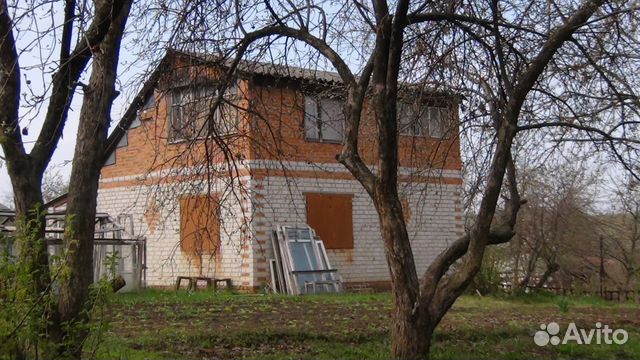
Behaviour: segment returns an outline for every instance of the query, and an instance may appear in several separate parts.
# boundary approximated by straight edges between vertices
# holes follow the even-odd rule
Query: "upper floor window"
[[[225,135],[236,131],[238,125],[237,102],[237,86],[229,87],[225,93],[223,101],[213,115],[211,112],[217,98],[217,91],[215,87],[210,85],[201,85],[173,89],[171,94],[170,129],[170,141],[188,140],[203,137],[210,133],[220,135]]]
[[[401,135],[441,138],[447,129],[447,125],[450,114],[450,110],[446,107],[426,106],[420,103],[399,103],[398,111],[399,125],[399,131]]]
[[[344,118],[342,101],[338,99],[324,98],[309,95],[305,95],[305,110],[304,121],[305,139],[326,142],[332,142],[337,143],[343,141],[344,131]]]

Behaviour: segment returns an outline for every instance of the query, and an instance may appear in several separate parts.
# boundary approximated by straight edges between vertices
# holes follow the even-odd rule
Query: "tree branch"
[[[0,42],[0,143],[7,159],[7,166],[11,168],[12,162],[18,161],[24,157],[25,151],[19,127],[18,117],[18,113],[20,101],[20,71],[19,60],[16,49],[12,25],[12,21],[9,15],[6,0],[3,0],[0,4]]]
[[[469,236],[469,242],[465,246],[457,245],[454,250],[465,250],[463,262],[456,272],[438,282],[432,278],[438,279],[444,275],[442,271],[450,265],[449,261],[459,256],[459,252],[447,251],[440,260],[442,264],[435,267],[433,273],[426,273],[423,285],[426,290],[423,294],[429,307],[439,312],[448,310],[456,299],[479,270],[486,246],[491,240],[491,225],[493,221],[497,203],[511,156],[511,148],[513,140],[517,132],[517,122],[525,99],[557,51],[566,41],[570,40],[574,32],[584,24],[599,7],[603,4],[604,0],[589,0],[579,7],[573,15],[562,25],[552,31],[543,46],[525,70],[517,78],[509,100],[505,105],[497,131],[497,144],[483,197],[480,206],[476,222]],[[507,225],[506,230],[511,237],[512,228]],[[437,299],[431,296],[431,294],[437,295]]]
[[[68,61],[61,62],[58,70],[52,78],[52,91],[42,129],[30,154],[32,159],[32,166],[38,171],[44,171],[60,138],[66,121],[70,104],[79,78],[84,71],[92,55],[93,50],[102,40],[108,31],[114,14],[118,14],[124,3],[124,0],[98,1],[94,18],[90,26],[84,34],[83,38],[69,56]]]

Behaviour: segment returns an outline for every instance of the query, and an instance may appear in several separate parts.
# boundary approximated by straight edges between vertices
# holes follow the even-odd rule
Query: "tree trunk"
[[[551,275],[552,275],[559,270],[559,265],[556,263],[550,263],[552,264],[548,264],[546,269],[542,276],[540,277],[535,285],[535,289],[540,289],[547,281]]]
[[[391,349],[391,359],[425,359],[429,354],[429,348],[431,344],[431,336],[434,331],[427,326],[426,317],[422,314],[412,314],[406,311],[412,309],[401,309],[396,307],[396,310],[391,331],[392,338]]]
[[[381,231],[384,240],[385,252],[390,271],[392,288],[392,294],[394,301],[394,313],[392,325],[392,342],[391,357],[395,359],[421,359],[426,356],[430,341],[430,336],[426,336],[428,325],[426,313],[419,305],[419,283],[411,247],[403,216],[401,203],[395,193],[381,191],[380,186],[376,192],[376,207],[378,211]]]
[[[511,287],[510,292],[513,293],[519,288],[519,272],[520,268],[521,246],[521,239],[518,239],[515,260],[511,283]]]
[[[45,224],[43,202],[41,190],[42,174],[36,173],[25,164],[8,164],[8,170],[12,184],[15,202],[17,225],[19,232],[17,240],[19,258],[28,267],[27,271],[33,275],[33,290],[36,295],[45,292],[50,283],[50,277],[46,244],[44,240],[45,230]]]
[[[527,266],[525,270],[525,274],[522,280],[519,282],[518,287],[520,289],[524,289],[528,286],[534,271],[535,271],[536,263],[538,259],[539,255],[539,250],[537,245],[532,251],[527,262]]]
[[[41,191],[42,173],[38,173],[30,167],[22,163],[7,163],[14,194],[14,203],[16,211],[17,245],[19,262],[24,267],[20,270],[25,274],[29,274],[28,280],[24,285],[24,290],[29,293],[33,300],[37,302],[41,295],[50,292],[51,279],[45,235],[45,211]],[[56,339],[58,326],[56,310],[47,308],[45,313],[37,314],[45,317],[49,320],[47,328],[37,329],[38,333],[46,334],[51,339]],[[16,359],[29,357],[22,349],[17,349],[13,355]]]
[[[409,314],[396,307],[396,311],[392,327],[392,339],[391,358],[396,359],[422,359],[429,358],[429,354],[432,337],[435,326],[429,320],[425,313],[421,311],[412,314],[408,308]]]
[[[90,285],[93,281],[93,254],[98,183],[104,155],[104,149],[111,117],[110,113],[115,93],[114,86],[116,77],[121,39],[131,3],[127,2],[114,20],[104,40],[95,54],[90,83],[85,89],[70,180],[64,244],[67,251],[66,262],[71,276],[61,281],[58,307],[62,322],[79,326],[71,326],[65,340],[58,349],[58,357],[81,359],[83,342],[88,334],[85,324],[88,320],[89,312],[93,304],[89,296]]]

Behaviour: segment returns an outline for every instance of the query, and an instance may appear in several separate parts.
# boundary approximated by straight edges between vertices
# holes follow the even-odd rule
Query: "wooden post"
[[[604,269],[604,250],[603,239],[602,234],[599,239],[600,253],[600,266],[599,287],[600,295],[602,298],[603,294],[603,288],[604,274],[605,276]]]

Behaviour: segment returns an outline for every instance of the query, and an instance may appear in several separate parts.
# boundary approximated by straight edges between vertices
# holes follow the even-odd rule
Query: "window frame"
[[[310,142],[340,144],[344,141],[345,134],[346,120],[343,111],[343,102],[344,100],[338,97],[324,96],[320,94],[304,93],[303,95],[304,99],[303,130],[304,141]],[[334,121],[340,121],[341,127],[339,132],[340,136],[340,139],[329,139],[325,138],[323,129],[325,123],[329,124],[332,122],[330,121],[323,120],[323,114],[327,115],[329,111],[323,110],[323,102],[336,102],[338,105],[339,112],[342,118]],[[312,137],[308,135],[309,122],[315,123],[315,132],[317,133],[317,137]],[[313,101],[315,109],[315,114],[311,120],[307,107],[309,101]]]
[[[209,83],[193,84],[173,87],[169,92],[168,96],[170,100],[168,104],[169,108],[168,115],[169,119],[168,134],[169,143],[173,144],[196,140],[202,140],[209,136],[197,135],[201,128],[206,126],[211,121],[222,124],[225,117],[221,117],[220,113],[231,109],[232,117],[231,121],[223,127],[218,126],[219,134],[220,137],[232,135],[237,133],[240,122],[240,117],[239,110],[236,104],[240,99],[238,83],[234,82],[232,85],[226,88],[222,103],[218,107],[212,116],[211,109],[218,96],[218,90],[215,83]],[[204,110],[195,110],[198,111],[204,111],[204,115],[191,121],[190,127],[189,131],[194,134],[187,136],[180,135],[180,130],[173,125],[176,123],[175,115],[176,108],[182,109],[193,103],[195,107],[202,106]],[[178,105],[174,101],[178,92],[186,90],[192,99],[194,93],[204,95]],[[196,104],[203,101],[205,104]],[[185,117],[184,112],[180,116]]]
[[[451,107],[448,105],[433,105],[431,104],[423,106],[420,104],[403,102],[399,102],[397,114],[398,120],[398,132],[399,136],[410,137],[418,137],[440,139],[446,139],[447,125],[450,121],[451,113]],[[415,115],[415,106],[419,106],[426,109],[419,117]],[[434,110],[439,114],[437,121],[433,121],[431,115]],[[409,121],[405,122],[403,118],[408,112]],[[436,124],[439,128],[436,135],[435,128]],[[414,129],[408,133],[406,129]],[[429,117],[425,121],[425,115]],[[410,111],[404,110],[408,107]],[[414,131],[418,128],[418,132]]]
[[[332,288],[334,293],[340,290],[340,285],[335,282],[338,278],[330,264],[327,252],[322,239],[318,240],[318,236],[314,229],[308,226],[280,226],[277,231],[282,235],[277,237],[281,258],[277,257],[278,261],[285,263],[286,262],[290,271],[285,277],[284,284],[289,290],[291,294],[302,294],[306,293],[306,282],[311,281],[324,281],[329,280],[333,284],[323,284],[321,290],[331,292],[330,288]],[[305,262],[300,262],[301,258],[296,256],[301,254],[294,253],[294,245],[302,245],[305,257],[301,260],[308,260]],[[298,235],[304,232],[308,237],[301,238]],[[291,231],[295,231],[295,236],[291,236]]]

